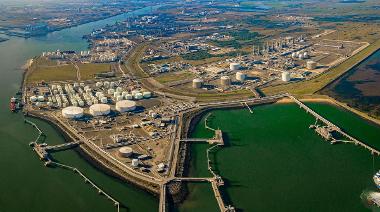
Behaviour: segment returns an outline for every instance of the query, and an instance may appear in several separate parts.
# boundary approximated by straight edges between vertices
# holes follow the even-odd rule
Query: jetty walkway
[[[307,106],[299,100],[293,96],[289,94],[286,94],[286,95],[308,113],[309,113],[315,117],[318,122],[318,120],[322,122],[327,126],[325,127],[321,127],[316,125],[312,125],[311,127],[315,127],[315,131],[322,136],[326,140],[331,141],[332,145],[334,143],[341,142],[341,140],[338,140],[333,138],[331,132],[335,132],[339,133],[348,140],[343,142],[344,143],[352,143],[359,146],[363,147],[371,152],[371,154],[380,156],[380,151],[351,136],[345,132],[337,126],[316,112]]]

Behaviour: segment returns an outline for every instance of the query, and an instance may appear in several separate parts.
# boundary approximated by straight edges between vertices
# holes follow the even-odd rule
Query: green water
[[[65,50],[84,50],[88,47],[86,41],[82,40],[82,36],[97,28],[123,20],[133,14],[141,14],[150,12],[152,8],[146,8],[132,13],[124,14],[107,19],[52,33],[42,37],[26,39],[12,37],[9,41],[0,43],[0,178],[0,212],[18,212],[22,211],[41,212],[96,211],[117,211],[112,202],[107,200],[104,196],[98,195],[96,191],[82,180],[79,176],[69,171],[58,168],[54,169],[45,167],[28,145],[37,136],[37,132],[29,125],[24,124],[22,114],[11,114],[8,107],[10,98],[18,90],[22,75],[21,67],[28,59],[40,54],[44,51],[49,51],[58,49]],[[78,168],[91,179],[108,193],[119,201],[125,206],[121,211],[157,211],[158,205],[157,198],[129,184],[121,182],[100,172],[89,164],[73,151],[65,151],[52,155],[58,161]],[[46,143],[55,144],[64,142],[62,136],[46,123],[40,121],[36,121],[47,136]]]
[[[247,109],[237,110],[217,110],[212,112],[214,116],[208,122],[211,127],[223,130],[229,142],[229,146],[219,149],[214,155],[214,166],[227,182],[224,193],[226,202],[244,211],[370,211],[371,209],[361,200],[360,196],[364,191],[377,190],[372,180],[372,176],[380,167],[379,157],[373,157],[368,151],[351,144],[340,144],[332,145],[324,141],[312,130],[307,127],[315,121],[311,115],[307,114],[295,104],[274,104],[254,107],[254,114],[250,114]],[[327,104],[308,104],[314,109],[327,117],[352,135],[372,145],[379,146],[380,140],[380,128],[367,122],[351,113]],[[217,203],[208,201],[209,197],[204,197],[210,193],[189,184],[190,196],[197,197],[197,203],[192,198],[179,206],[179,211],[218,211]],[[208,145],[192,145],[192,158],[190,170],[190,176],[209,176],[206,163],[206,150]],[[203,120],[196,127],[193,137],[212,137],[212,132],[204,129]]]

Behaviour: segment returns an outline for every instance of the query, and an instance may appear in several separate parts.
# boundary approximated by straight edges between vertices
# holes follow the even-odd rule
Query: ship
[[[373,177],[373,179],[378,189],[380,189],[380,169]]]
[[[12,112],[16,112],[16,108],[17,100],[15,97],[12,97],[10,100],[10,109]]]

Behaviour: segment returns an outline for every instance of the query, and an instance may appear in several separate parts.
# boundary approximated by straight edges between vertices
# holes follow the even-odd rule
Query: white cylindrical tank
[[[123,100],[123,96],[120,95],[116,97],[116,101],[120,101]]]
[[[62,112],[62,116],[65,118],[73,119],[80,118],[83,116],[84,112],[83,108],[74,106],[69,106],[71,107],[66,107],[60,112]]]
[[[93,104],[95,105],[91,105],[89,109],[90,110],[90,114],[94,116],[98,116],[107,115],[109,114],[111,110],[109,105],[105,104]]]
[[[108,89],[107,93],[110,95],[114,94],[115,90],[113,89]]]
[[[143,92],[143,98],[147,98],[145,99],[151,98],[152,94],[152,93],[148,91],[144,91],[146,92]]]
[[[119,149],[119,154],[121,157],[125,157],[126,158],[132,156],[133,152],[133,149],[130,147],[123,147]]]
[[[108,101],[107,97],[103,97],[100,99],[101,103],[106,104]]]
[[[43,102],[45,100],[44,96],[38,96],[38,100],[39,102]]]
[[[296,52],[293,52],[292,54],[292,58],[297,58],[298,56]]]
[[[282,77],[281,76],[282,81],[286,82],[290,81],[290,73],[285,71],[281,73],[283,74],[281,75]]]
[[[123,101],[118,101],[116,104],[116,110],[122,113],[125,112],[127,112],[132,111],[136,109],[136,103],[134,101],[126,100],[121,100]]]
[[[301,60],[305,59],[304,58],[304,56],[301,52],[301,55],[300,53],[298,58]]]
[[[308,52],[304,52],[303,56],[306,60],[307,58],[308,60],[309,56]]]
[[[232,71],[236,71],[240,69],[240,63],[230,63],[230,70]]]
[[[116,91],[121,93],[123,90],[121,87],[118,87],[117,86]]]
[[[236,75],[236,80],[243,82],[244,82],[247,77],[247,74],[246,74],[242,72],[237,72]]]
[[[312,70],[316,69],[317,65],[318,64],[314,61],[307,61],[306,66],[306,67],[308,70]]]
[[[139,160],[137,159],[132,159],[131,164],[132,167],[138,167],[139,165]]]
[[[141,93],[136,93],[134,96],[134,98],[138,100],[143,99],[143,94]]]
[[[221,79],[221,85],[227,87],[231,85],[231,80],[229,76],[222,76]]]
[[[125,99],[130,100],[134,99],[133,98],[133,95],[129,94],[128,93],[125,97]]]
[[[193,79],[193,82],[192,87],[198,89],[202,87],[203,85],[203,80],[199,78],[195,78],[197,79]]]
[[[39,99],[35,96],[31,96],[30,99],[31,102],[35,102]]]

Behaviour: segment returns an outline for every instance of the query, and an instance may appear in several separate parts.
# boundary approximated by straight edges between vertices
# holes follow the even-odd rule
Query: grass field
[[[194,76],[195,75],[190,72],[186,72],[188,71],[184,72],[178,72],[163,74],[157,77],[155,77],[156,80],[161,83],[165,83],[177,81],[189,79],[192,79]]]
[[[55,62],[51,61],[45,59],[37,58],[34,62],[26,79],[27,83],[31,83],[44,81],[46,82],[50,81],[71,80],[76,80],[76,70],[73,65],[69,64],[70,65],[61,65],[57,66]]]
[[[313,94],[320,90],[359,63],[380,48],[380,39],[363,50],[339,65],[330,69],[323,74],[317,77],[310,80],[287,84],[274,86],[270,86],[266,87],[261,90],[264,94],[269,95],[280,93],[288,92],[294,95],[308,95]]]
[[[89,63],[90,64],[78,64],[79,70],[80,70],[81,80],[86,80],[93,79],[97,73],[107,72],[111,71],[111,64],[97,63],[93,64]]]

